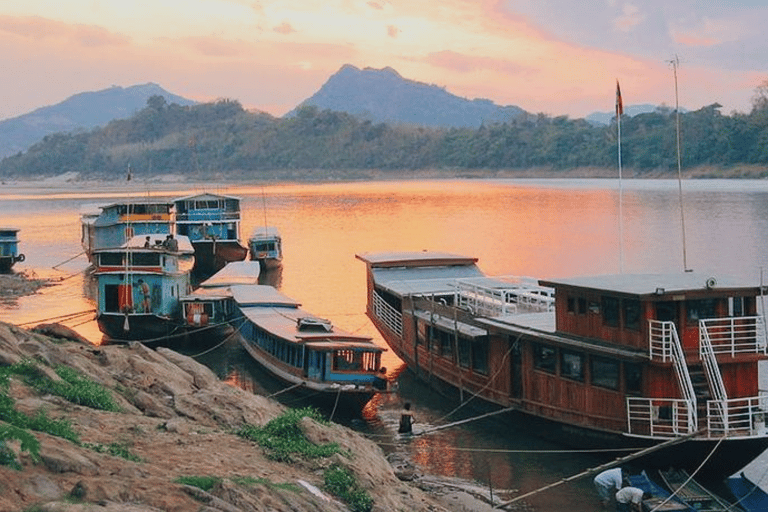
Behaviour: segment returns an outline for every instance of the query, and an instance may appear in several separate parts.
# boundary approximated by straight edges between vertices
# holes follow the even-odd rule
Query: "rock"
[[[32,331],[38,333],[43,334],[52,338],[60,339],[79,342],[85,344],[90,345],[89,341],[71,328],[58,323],[49,323],[45,324],[40,324],[31,329]]]

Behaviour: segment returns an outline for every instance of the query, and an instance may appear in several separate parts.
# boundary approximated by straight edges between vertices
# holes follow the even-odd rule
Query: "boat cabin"
[[[26,259],[24,255],[18,253],[18,245],[19,241],[17,235],[19,230],[18,228],[0,228],[0,272],[9,272],[12,266],[17,262],[22,262]]]
[[[214,194],[204,193],[185,197],[174,200],[176,216],[176,228],[178,234],[189,237],[192,242],[207,240],[240,240],[240,199],[236,197]]]

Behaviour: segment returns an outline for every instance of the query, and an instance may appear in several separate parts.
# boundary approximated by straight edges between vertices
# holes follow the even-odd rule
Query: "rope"
[[[337,391],[337,393],[333,409],[330,415],[329,420],[330,421],[332,421],[334,415],[338,404],[341,393],[341,388]]]
[[[302,382],[296,384],[289,387],[283,389],[277,392],[267,396],[267,398],[273,398],[273,397],[281,395],[281,394],[292,390],[299,387],[301,387],[305,384]]]
[[[78,312],[65,314],[40,320],[33,321],[17,324],[20,327],[31,325],[35,324],[46,323],[57,320],[71,320],[84,315],[94,313],[95,309]]]
[[[85,254],[85,251],[82,251],[76,255],[64,261],[57,264],[52,267],[54,269],[58,269],[58,267],[75,259],[80,256]]]

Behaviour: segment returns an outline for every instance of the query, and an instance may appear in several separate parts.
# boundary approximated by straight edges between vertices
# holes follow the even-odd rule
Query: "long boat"
[[[207,277],[222,269],[229,262],[245,260],[248,252],[247,248],[242,245],[240,235],[241,214],[240,209],[240,198],[217,194],[204,193],[174,199],[175,209],[176,233],[189,238],[195,250],[195,273],[201,276]]]
[[[702,485],[689,474],[686,470],[677,468],[668,468],[670,469],[658,471],[661,479],[668,489],[680,500],[696,511],[701,512],[744,512],[741,508],[729,503]]]
[[[639,474],[634,474],[629,476],[629,481],[631,486],[641,489],[645,492],[649,493],[651,497],[643,500],[643,510],[652,510],[661,512],[670,511],[682,511],[695,512],[698,510],[671,493],[652,480],[650,478],[644,470]]]
[[[249,261],[238,261],[229,263],[211,277],[204,281],[193,291],[180,299],[184,322],[191,342],[197,344],[205,344],[209,342],[221,340],[233,334],[238,317],[242,316],[231,292],[233,286],[254,285],[259,284],[260,266],[259,262]]]
[[[351,414],[359,414],[363,407],[375,394],[386,390],[387,384],[381,364],[381,354],[385,350],[372,342],[371,338],[349,333],[334,326],[327,320],[319,318],[301,309],[299,303],[269,285],[247,285],[243,286],[233,286],[231,290],[242,316],[236,330],[238,340],[247,352],[270,374],[298,391],[306,392],[318,400],[328,403],[338,404]]]
[[[81,245],[90,262],[94,263],[93,255],[97,251],[105,249],[118,249],[134,236],[143,235],[166,235],[173,234],[174,230],[173,204],[167,201],[146,199],[112,203],[88,208],[81,213]]]
[[[18,233],[19,229],[15,228],[4,227],[0,229],[0,272],[5,273],[9,272],[14,264],[25,260],[25,255],[18,252],[18,242],[19,244]]]
[[[758,284],[690,272],[665,275],[612,275],[553,280],[486,276],[478,267],[476,258],[446,253],[424,252],[357,254],[367,268],[367,314],[389,346],[419,378],[463,401],[476,396],[486,407],[511,409],[515,421],[525,421],[535,431],[573,447],[632,450],[678,440],[647,456],[645,462],[691,468],[707,460],[706,469],[730,474],[768,447],[764,418],[768,403],[758,387],[758,364],[767,359],[764,318],[757,313],[763,288]]]
[[[727,478],[726,483],[734,497],[737,499],[737,504],[740,508],[749,512],[764,512],[768,510],[768,452],[763,452],[743,467]]]
[[[194,251],[188,239],[182,236],[174,238],[159,234],[134,236],[117,249],[101,249],[94,252],[94,276],[97,288],[96,298],[97,324],[102,333],[112,340],[130,340],[162,342],[183,334],[183,324],[181,316],[180,299],[191,291],[191,271],[194,261]]]

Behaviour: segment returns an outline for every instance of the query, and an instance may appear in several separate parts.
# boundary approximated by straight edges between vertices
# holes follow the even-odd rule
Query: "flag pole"
[[[621,140],[621,117],[623,113],[623,104],[618,79],[616,80],[616,105],[618,152],[618,164],[619,186],[619,214],[618,218],[619,228],[619,271],[623,274],[623,192],[622,169]]]

